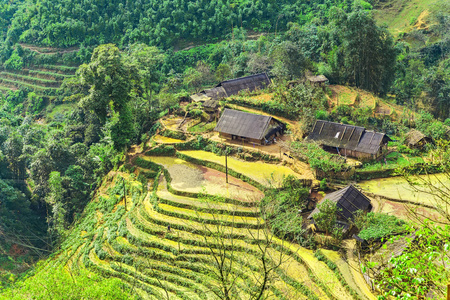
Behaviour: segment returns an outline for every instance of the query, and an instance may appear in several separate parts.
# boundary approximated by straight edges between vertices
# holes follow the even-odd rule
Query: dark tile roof
[[[230,109],[225,109],[216,126],[214,130],[220,132],[248,138],[256,139],[260,139],[264,138],[264,134],[266,131],[272,118],[273,117],[267,116],[254,114]]]
[[[259,73],[261,74],[250,75],[250,76],[234,79],[221,82],[217,87],[223,87],[227,95],[229,96],[238,94],[240,91],[245,90],[253,91],[257,89],[264,89],[272,83],[266,73]]]
[[[367,130],[363,127],[356,126],[352,125],[342,124],[321,120],[317,120],[312,131],[308,137],[308,139],[313,140],[326,146],[335,147],[366,153],[373,154],[377,153],[382,142],[386,142],[390,140],[385,134]]]
[[[339,215],[348,221],[353,220],[355,212],[358,210],[369,211],[373,208],[369,199],[361,192],[352,185],[350,185],[342,189],[329,194],[324,197],[319,203],[319,204],[323,203],[326,199],[336,203],[337,207],[341,210],[338,213]],[[308,217],[309,219],[313,218],[315,214],[319,212],[319,209],[316,207]]]

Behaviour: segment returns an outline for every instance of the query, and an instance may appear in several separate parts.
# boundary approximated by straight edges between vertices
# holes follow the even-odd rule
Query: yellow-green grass
[[[160,144],[170,144],[183,143],[187,141],[172,138],[159,135],[156,135],[152,137],[153,141]]]
[[[339,281],[331,269],[329,269],[325,263],[318,260],[314,255],[312,251],[292,243],[288,243],[278,239],[274,237],[274,241],[283,246],[291,251],[303,261],[308,267],[311,271],[322,283],[326,285],[334,296],[338,299],[352,299],[352,297],[346,290]]]
[[[428,193],[432,191],[428,184],[424,184],[418,179],[424,179],[428,181],[437,188],[444,188],[450,185],[450,178],[444,174],[435,174],[431,175],[421,175],[417,177],[413,177],[412,179],[419,178],[414,180],[417,184],[417,188],[424,190],[426,192],[418,192],[402,177],[396,177],[375,179],[361,182],[358,184],[366,191],[378,195],[384,196],[393,199],[406,200],[420,204],[435,206],[443,205],[442,201]]]
[[[328,298],[324,291],[313,282],[309,277],[308,271],[305,266],[301,264],[292,257],[286,254],[282,254],[278,251],[273,249],[269,249],[268,254],[277,261],[281,263],[280,268],[285,274],[291,278],[295,279],[296,281],[301,283],[310,290],[321,299],[328,299]]]
[[[55,105],[52,110],[47,116],[53,118],[58,114],[64,115],[65,113],[73,111],[77,105],[76,103],[67,103],[63,104]]]
[[[396,36],[397,35],[403,32],[408,32],[412,30],[421,13],[428,12],[434,13],[439,8],[438,4],[442,4],[446,1],[430,0],[390,0],[383,2],[378,2],[378,6],[374,11],[374,16],[378,24],[382,25],[386,24],[390,32]]]
[[[251,225],[263,225],[264,221],[258,218],[234,215],[208,213],[189,209],[177,207],[169,205],[162,203],[158,203],[158,209],[161,213],[169,215],[175,215],[179,218],[183,219],[200,221],[203,220],[206,224],[209,221],[215,221],[218,223],[230,223],[236,227],[245,227]]]
[[[265,195],[256,188],[245,182],[232,176],[228,176],[228,185],[226,182],[224,173],[205,167],[200,166],[190,163],[178,158],[161,156],[154,157],[144,156],[143,159],[162,165],[167,169],[172,179],[171,186],[176,190],[194,193],[201,193],[235,199],[241,201],[254,202],[260,200]]]
[[[250,162],[242,161],[232,157],[228,157],[228,167],[237,172],[243,174],[260,183],[267,186],[272,185],[278,187],[282,184],[283,178],[289,175],[299,178],[301,176],[286,166],[265,163],[263,162]],[[212,162],[225,166],[225,156],[219,156],[211,152],[203,151],[194,151],[180,151],[181,153],[194,158]]]
[[[29,76],[15,73],[3,71],[4,72],[0,72],[0,77],[14,80],[18,80],[19,82],[23,82],[36,85],[47,87],[58,87],[61,85],[61,81],[54,80],[50,79],[44,79],[42,78]]]
[[[168,289],[164,289],[159,286],[150,285],[146,282],[140,280],[131,275],[124,272],[118,272],[111,268],[110,263],[99,258],[98,257],[93,248],[89,253],[89,260],[103,273],[109,274],[109,276],[114,276],[118,277],[130,285],[139,285],[143,288],[146,287],[158,292],[156,296],[160,297],[156,299],[161,299],[161,296],[165,295],[166,290],[170,294],[171,298],[169,299],[181,299],[175,295],[172,291],[168,291]],[[172,284],[164,281],[165,280],[160,280],[161,284],[167,288],[172,288],[173,286]]]
[[[164,178],[158,187],[156,194],[160,201],[176,206],[180,206],[192,209],[212,211],[218,211],[222,213],[229,214],[244,215],[255,215],[259,214],[259,208],[255,207],[250,207],[242,206],[234,204],[218,202],[197,198],[193,198],[181,196],[170,193],[167,189],[166,182]]]
[[[2,77],[0,77],[0,82],[5,82],[3,83],[14,85],[12,86],[18,87],[22,86],[27,87],[34,90],[52,91],[56,91],[60,88],[52,87],[48,87],[32,84],[27,83],[20,81],[15,80]]]
[[[160,282],[170,291],[176,291],[176,294],[182,294],[189,297],[189,299],[200,299],[198,295],[190,289],[193,285],[195,286],[196,284],[190,280],[178,276],[172,273],[162,271],[154,269],[148,272],[146,264],[147,263],[140,261],[144,264],[139,264],[135,267],[118,261],[116,261],[112,264],[123,269],[127,273],[132,276],[132,274],[138,275],[138,279],[144,282],[148,283],[152,282],[155,286]],[[189,283],[192,285],[189,287],[180,283]],[[160,281],[155,280],[155,277],[159,277]],[[150,275],[145,274],[150,273]]]
[[[146,226],[155,226],[151,228],[153,232],[158,231],[162,232],[166,231],[167,225],[171,225],[172,229],[179,234],[178,228],[184,228],[179,230],[182,232],[187,232],[187,237],[191,236],[192,232],[201,232],[206,234],[217,229],[217,225],[207,224],[200,222],[173,217],[162,214],[154,210],[150,203],[145,203],[143,212],[146,214],[143,216],[139,213],[136,214],[142,224]],[[237,228],[230,226],[222,226],[223,233],[228,235],[239,236],[243,238],[252,238],[252,236],[258,236],[258,234],[262,235],[262,229],[241,228]],[[144,223],[147,218],[148,220]]]
[[[359,286],[356,282],[354,278],[348,262],[342,258],[340,254],[336,251],[329,250],[325,249],[320,249],[320,250],[328,260],[336,264],[340,273],[341,273],[344,278],[346,282],[353,290],[357,292],[359,296],[363,299],[368,299],[364,293],[361,290]]]
[[[288,271],[287,275],[297,279],[300,274],[301,276],[300,271],[304,274],[300,277],[304,278],[308,278],[308,274],[305,268],[296,261],[291,258],[290,260],[289,258],[289,263],[285,262],[284,263],[282,267],[283,271]],[[324,295],[324,292],[323,292],[312,282],[308,280],[305,280],[304,285],[309,287],[312,288],[315,293],[320,295]],[[186,232],[185,231],[184,235],[182,231],[181,236],[186,235],[184,236],[189,237],[192,239],[193,235]],[[274,255],[272,251],[272,257],[275,257],[280,254],[277,251]],[[201,237],[195,239],[201,242],[203,238]],[[176,234],[174,231],[174,235],[179,235],[178,231],[176,231]],[[252,251],[257,251],[257,249],[253,247]],[[244,244],[242,244],[247,247],[249,246]],[[196,254],[197,257],[200,254]],[[286,255],[285,257],[282,259],[286,259]],[[304,280],[300,281],[301,282]]]

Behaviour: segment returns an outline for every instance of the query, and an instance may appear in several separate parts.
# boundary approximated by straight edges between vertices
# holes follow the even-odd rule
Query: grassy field
[[[417,23],[421,21],[421,19],[428,16],[430,12],[432,13],[440,8],[435,4],[439,3],[439,0],[389,0],[387,1],[379,1],[375,7],[374,14],[377,23],[381,25],[386,24],[391,32],[396,36],[401,33],[411,31]]]

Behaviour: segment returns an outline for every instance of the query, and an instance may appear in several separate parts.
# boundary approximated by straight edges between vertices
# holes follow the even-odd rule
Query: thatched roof
[[[323,75],[319,75],[317,76],[307,76],[307,79],[311,82],[318,83],[330,81]]]
[[[224,88],[219,86],[214,88],[205,90],[204,93],[213,100],[217,100],[225,98],[228,96],[224,89]]]
[[[319,204],[323,203],[327,199],[333,202],[335,202],[338,208],[338,215],[344,219],[348,221],[352,221],[357,210],[370,211],[372,208],[371,201],[361,192],[352,185],[347,186],[347,187],[327,195],[319,202]],[[319,212],[319,209],[316,207],[313,211],[308,217],[308,219],[313,218],[315,214]]]
[[[253,139],[257,139],[261,140],[264,137],[270,123],[272,117],[268,116],[254,114],[230,109],[225,109],[216,126],[214,130],[219,132]]]
[[[433,140],[431,138],[426,136],[421,132],[415,129],[411,129],[406,135],[405,138],[405,142],[409,145],[414,146],[418,144],[421,140],[425,139],[427,143],[428,142],[430,142]]]
[[[204,92],[199,92],[199,93],[191,95],[190,98],[193,102],[202,102],[206,101],[210,99]]]
[[[367,130],[363,127],[337,123],[321,120],[317,120],[312,131],[308,137],[308,139],[316,141],[326,146],[334,147],[356,151],[364,153],[375,154],[377,153],[380,147],[381,143],[385,143],[391,139],[385,134]]]
[[[261,73],[244,77],[225,81],[221,82],[217,87],[223,87],[227,95],[228,96],[235,95],[244,90],[253,91],[259,89],[264,89],[272,83],[266,73]]]
[[[214,109],[218,108],[219,104],[219,101],[215,100],[209,100],[205,101],[202,105],[204,108],[209,108]]]

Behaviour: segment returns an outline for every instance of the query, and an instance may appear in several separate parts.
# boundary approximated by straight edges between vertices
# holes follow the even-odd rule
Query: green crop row
[[[233,215],[237,216],[254,217],[258,216],[260,214],[257,212],[239,210],[239,208],[238,208],[234,210],[216,208],[196,206],[195,204],[191,204],[179,202],[172,200],[166,199],[158,196],[159,201],[160,203],[164,203],[172,206],[187,209],[191,209],[200,212],[204,213],[219,214]]]
[[[8,72],[0,72],[0,76],[6,78],[12,79],[16,79],[24,82],[37,85],[41,85],[47,87],[59,87],[61,82],[53,80],[45,79],[19,74]]]
[[[46,69],[58,71],[62,71],[68,73],[72,73],[72,74],[76,72],[78,68],[79,67],[73,67],[61,65],[56,65],[44,64],[39,67],[41,67]]]

